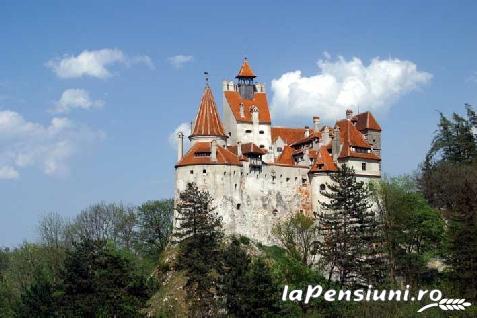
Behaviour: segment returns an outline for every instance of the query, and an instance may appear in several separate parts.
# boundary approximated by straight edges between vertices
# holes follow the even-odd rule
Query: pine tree
[[[185,270],[187,277],[188,294],[191,301],[191,313],[193,317],[209,317],[217,315],[218,307],[216,298],[218,282],[220,278],[221,257],[220,244],[223,236],[222,229],[221,220],[212,205],[213,200],[208,192],[199,190],[195,184],[189,183],[185,191],[180,194],[176,209],[176,218],[177,226],[175,230],[175,235],[180,245],[180,252],[178,258],[178,270]]]
[[[370,192],[364,183],[356,180],[354,169],[344,164],[336,173],[331,175],[332,184],[327,184],[329,191],[323,193],[330,201],[322,203],[325,212],[318,216],[319,230],[323,240],[318,242],[317,246],[319,253],[322,257],[322,262],[329,268],[329,280],[333,274],[337,274],[341,285],[363,285],[377,282],[383,275],[379,272],[374,271],[382,266],[375,267],[383,261],[380,249],[381,244],[379,236],[379,223],[375,214],[371,209],[371,205],[369,201]]]
[[[248,293],[249,283],[247,274],[250,268],[251,262],[250,257],[237,238],[233,237],[231,241],[227,246],[223,254],[223,272],[224,270],[221,292],[225,301],[225,305],[227,312],[227,314],[233,317],[245,317],[252,309],[247,306]]]

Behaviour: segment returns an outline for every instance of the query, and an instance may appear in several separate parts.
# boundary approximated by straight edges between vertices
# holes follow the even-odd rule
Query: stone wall
[[[273,224],[286,218],[292,213],[302,212],[308,214],[312,214],[312,191],[307,173],[309,168],[301,167],[286,167],[275,165],[263,165],[261,172],[250,170],[247,162],[243,167],[218,165],[202,165],[178,167],[176,171],[176,196],[186,188],[188,182],[195,182],[200,189],[207,190],[215,198],[214,203],[219,214],[223,219],[224,229],[227,234],[238,233],[267,244],[275,243],[271,234]]]

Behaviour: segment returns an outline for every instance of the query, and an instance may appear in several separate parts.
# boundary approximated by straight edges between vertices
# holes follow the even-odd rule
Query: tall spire
[[[199,107],[197,115],[195,119],[194,124],[192,131],[191,137],[205,136],[212,137],[217,137],[224,138],[226,137],[222,123],[219,116],[214,98],[211,90],[207,82],[204,90]]]
[[[248,78],[252,79],[256,77],[253,71],[248,62],[248,59],[245,57],[242,65],[240,69],[238,75],[237,73],[236,78]]]

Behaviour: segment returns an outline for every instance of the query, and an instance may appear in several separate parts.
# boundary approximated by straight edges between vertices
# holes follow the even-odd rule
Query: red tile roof
[[[267,151],[266,150],[261,148],[255,144],[253,143],[244,143],[246,144],[241,144],[241,150],[242,154],[250,154],[248,153],[260,154],[262,155],[267,153]],[[228,149],[229,150],[235,154],[237,154],[237,145],[233,145],[235,146],[229,146],[227,147]]]
[[[256,106],[258,108],[259,116],[259,123],[271,124],[271,120],[267,98],[265,93],[260,93],[256,92],[252,100],[243,99],[238,92],[232,91],[225,91],[224,95],[229,106],[237,122],[245,122],[252,123],[252,114],[251,110],[252,106]],[[243,118],[240,109],[242,104],[243,106]]]
[[[197,115],[194,123],[194,127],[191,136],[226,136],[224,130],[222,123],[219,116],[214,98],[210,88],[207,84],[204,91],[202,96]]]
[[[368,111],[369,112],[360,113],[353,117],[353,121],[356,121],[356,127],[359,131],[370,130],[381,131],[381,127],[380,126],[373,115]]]
[[[213,162],[210,155],[211,151],[211,142],[196,142],[176,165],[176,167],[194,165],[235,165],[240,166],[241,164],[239,158],[233,153],[229,150],[218,145],[217,146],[217,160]],[[209,154],[204,156],[199,154]]]
[[[237,74],[236,78],[247,77],[255,78],[256,77],[248,62],[248,60],[249,59],[245,58],[241,67],[238,74]]]
[[[276,158],[275,163],[278,164],[293,166],[295,165],[295,162],[293,158],[293,154],[294,150],[293,148],[287,145],[286,145],[283,150],[281,154]]]
[[[310,133],[309,137],[303,137],[303,138],[298,140],[294,142],[293,142],[292,146],[295,146],[311,142],[316,138],[321,138],[321,132],[315,132],[310,129]]]
[[[298,128],[278,127],[271,127],[272,143],[275,143],[279,136],[285,143],[289,145],[294,143],[304,138],[305,134],[305,128]],[[310,129],[310,134],[314,133],[313,129]]]
[[[340,127],[340,135],[341,143],[347,143],[352,146],[360,147],[365,148],[372,148],[369,144],[365,139],[361,132],[359,132],[350,120],[345,119],[336,122],[336,126]]]
[[[371,146],[366,140],[364,136],[353,124],[351,120],[344,119],[337,122],[336,124],[340,129],[340,141],[342,145],[342,148],[338,158],[341,159],[350,157],[353,158],[358,158],[374,160],[381,160],[379,156],[371,152],[362,153],[362,152],[352,151],[352,148],[364,148],[366,152],[371,150]]]
[[[328,151],[323,145],[319,150],[318,155],[315,161],[310,170],[310,172],[322,172],[337,171],[337,167]]]

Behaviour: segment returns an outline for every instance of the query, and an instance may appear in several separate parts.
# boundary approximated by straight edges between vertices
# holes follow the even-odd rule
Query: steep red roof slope
[[[211,142],[196,142],[176,165],[176,167],[182,166],[197,165],[215,165],[219,164],[226,165],[235,165],[240,166],[241,164],[239,158],[233,153],[229,150],[217,145],[217,161],[212,161],[211,154]]]
[[[373,115],[368,111],[369,112],[360,113],[353,117],[353,121],[356,121],[356,127],[359,131],[370,130],[381,131],[381,127],[380,126]]]
[[[224,130],[220,117],[218,113],[216,104],[210,87],[206,85],[204,92],[202,96],[197,115],[194,123],[194,127],[191,136],[226,136]]]
[[[298,128],[278,127],[271,127],[271,132],[272,142],[275,143],[279,136],[285,143],[289,145],[294,143],[305,138],[305,128]],[[314,133],[313,129],[310,129],[310,136]]]
[[[310,170],[310,172],[322,172],[337,171],[337,167],[328,151],[326,147],[322,146],[320,148],[316,159]]]
[[[251,110],[252,106],[256,106],[258,108],[259,116],[259,123],[271,124],[271,120],[269,108],[267,98],[265,93],[255,93],[253,99],[249,100],[248,99],[244,99],[240,96],[239,92],[233,91],[225,91],[224,95],[237,122],[247,122],[252,123],[252,114]],[[240,110],[240,109],[243,104],[243,117]]]
[[[245,58],[239,72],[236,77],[238,78],[243,77],[250,77],[254,78],[256,77],[253,71],[248,62],[248,60],[249,59]]]

